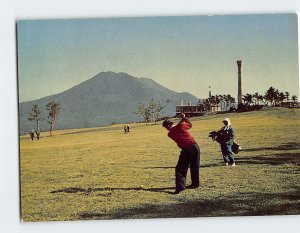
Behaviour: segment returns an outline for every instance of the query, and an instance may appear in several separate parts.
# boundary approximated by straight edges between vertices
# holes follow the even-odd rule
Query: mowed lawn
[[[180,150],[167,136],[167,132],[160,124],[154,125],[132,124],[130,134],[124,134],[122,125],[99,128],[55,131],[51,138],[48,132],[44,132],[41,139],[32,141],[28,135],[20,137],[20,174],[21,196],[21,213],[23,221],[52,221],[100,219],[182,217],[217,216],[283,215],[288,214],[300,214],[300,109],[280,109],[275,109],[244,113],[220,114],[190,119],[194,126],[190,131],[201,147],[200,188],[193,190],[186,190],[174,196],[174,172]],[[224,166],[219,145],[207,137],[209,132],[222,127],[222,119],[229,116],[236,131],[236,141],[241,144],[242,150],[236,157],[236,167]],[[188,185],[190,180],[188,175]]]

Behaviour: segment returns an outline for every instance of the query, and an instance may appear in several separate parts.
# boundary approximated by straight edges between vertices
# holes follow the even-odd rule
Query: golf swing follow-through
[[[168,130],[168,136],[177,143],[178,146],[181,150],[178,161],[175,171],[176,183],[176,187],[175,194],[177,194],[184,190],[185,188],[189,188],[194,189],[199,187],[199,179],[200,157],[200,149],[197,143],[193,137],[192,137],[188,131],[192,126],[192,125],[188,118],[186,118],[184,113],[181,113],[181,119],[179,123],[174,126],[172,121],[168,120],[163,121],[162,126]],[[186,187],[186,181],[187,171],[190,166],[191,181],[192,181],[191,185]]]

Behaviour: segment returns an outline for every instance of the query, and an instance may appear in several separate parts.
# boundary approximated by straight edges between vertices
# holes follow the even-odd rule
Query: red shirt
[[[169,131],[168,136],[176,142],[179,148],[184,149],[185,149],[195,144],[196,144],[196,142],[187,130],[191,128],[193,126],[187,118],[183,118],[176,126],[172,127]]]

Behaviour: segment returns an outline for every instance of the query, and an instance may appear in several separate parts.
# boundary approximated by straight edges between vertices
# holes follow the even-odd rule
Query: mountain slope
[[[163,116],[174,116],[175,112],[175,106],[179,104],[182,98],[185,103],[190,102],[196,104],[198,100],[196,97],[188,93],[177,93],[162,86],[150,79],[146,78],[137,78],[124,73],[102,72],[88,80],[61,93],[36,100],[19,104],[20,134],[25,133],[36,126],[34,123],[27,120],[28,114],[34,104],[38,104],[42,112],[41,130],[48,130],[46,105],[49,101],[53,100],[60,103],[61,109],[57,122],[56,129],[77,128],[108,125],[114,123],[123,123],[143,120],[137,115],[133,113],[137,111],[138,103],[147,103],[152,99],[159,101],[166,107],[163,112]]]

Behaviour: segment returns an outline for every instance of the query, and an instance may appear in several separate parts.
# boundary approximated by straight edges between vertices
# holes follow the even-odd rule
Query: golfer
[[[173,126],[173,122],[169,120],[165,120],[162,125],[169,131],[168,136],[177,143],[178,146],[181,150],[178,161],[175,171],[176,183],[176,189],[175,194],[178,194],[186,188],[195,189],[199,187],[199,179],[200,157],[200,149],[198,145],[194,139],[188,131],[192,126],[191,122],[186,118],[184,113],[181,113],[181,121],[177,125]],[[190,166],[191,181],[192,181],[191,185],[186,187],[186,179],[187,171]]]
[[[223,121],[224,126],[217,132],[221,135],[222,135],[221,149],[224,161],[226,166],[230,165],[229,164],[230,162],[231,166],[236,166],[234,156],[232,151],[232,147],[234,138],[234,130],[232,127],[231,122],[229,118],[225,118]]]

